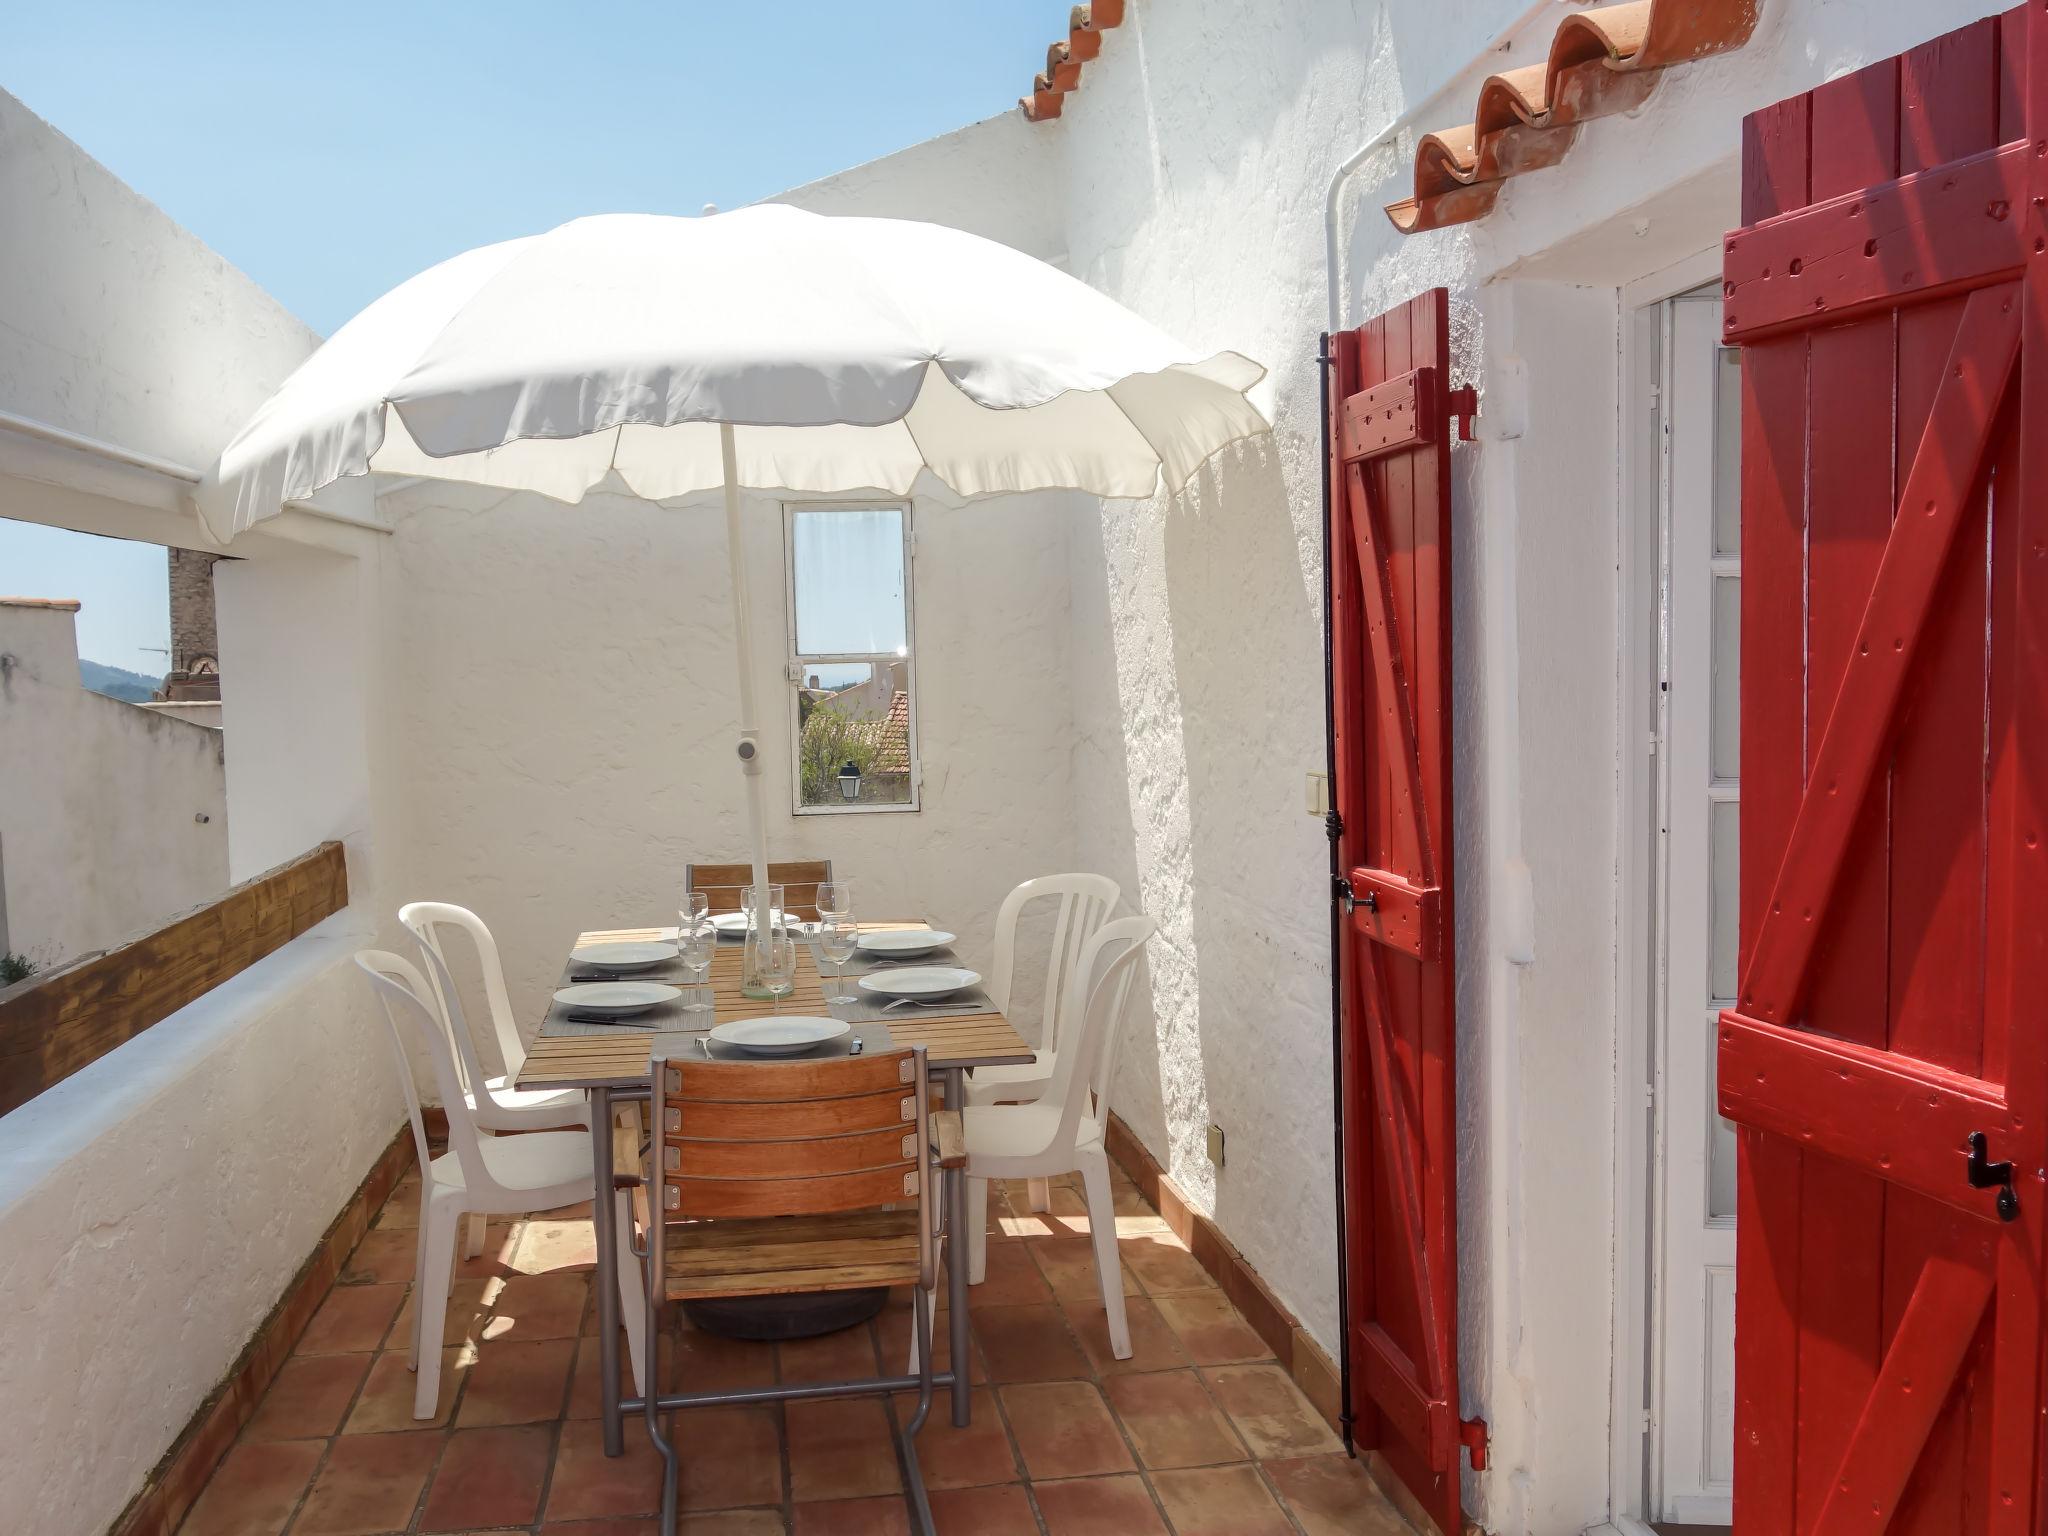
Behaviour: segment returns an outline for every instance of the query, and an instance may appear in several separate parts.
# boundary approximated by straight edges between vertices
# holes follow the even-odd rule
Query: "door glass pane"
[[[1722,556],[1736,556],[1740,550],[1740,424],[1741,348],[1719,348],[1717,352],[1715,389],[1714,554]]]
[[[1711,919],[1709,962],[1710,1002],[1732,1002],[1736,991],[1739,902],[1739,805],[1731,800],[1719,800],[1710,805]]]
[[[1740,751],[1739,725],[1740,715],[1739,669],[1740,663],[1740,576],[1728,573],[1713,578],[1712,616],[1711,772],[1716,780],[1733,781],[1739,777]]]
[[[1706,1044],[1707,1124],[1709,1137],[1708,1166],[1707,1215],[1709,1220],[1734,1219],[1736,1212],[1736,1139],[1733,1124],[1717,1113],[1717,1045],[1718,1015],[1709,1014],[1702,1036]]]
[[[794,512],[791,525],[796,648],[799,655],[907,655],[907,630],[905,618],[903,512],[898,508],[834,508]]]

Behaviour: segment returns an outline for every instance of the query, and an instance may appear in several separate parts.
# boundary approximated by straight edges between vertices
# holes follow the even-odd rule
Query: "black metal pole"
[[[1330,561],[1333,484],[1331,468],[1334,445],[1330,439],[1333,359],[1330,334],[1324,332],[1318,353],[1323,425],[1322,486],[1323,648],[1327,783],[1331,809],[1327,818],[1329,875],[1326,894],[1330,903],[1331,1041],[1335,1205],[1339,1327],[1340,1431],[1346,1454],[1355,1454],[1348,1283],[1343,1082],[1343,1030],[1341,948],[1343,914],[1335,895],[1341,870],[1341,822],[1337,816],[1333,633],[1333,578]]]

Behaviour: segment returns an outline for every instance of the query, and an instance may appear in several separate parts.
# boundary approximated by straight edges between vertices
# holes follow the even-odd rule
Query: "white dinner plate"
[[[972,970],[942,966],[906,967],[879,970],[859,977],[858,982],[862,989],[887,996],[923,999],[943,997],[979,984],[982,977]]]
[[[856,941],[857,948],[868,953],[899,956],[913,956],[925,954],[954,942],[956,934],[926,928],[875,931],[858,934]]]
[[[571,959],[575,963],[605,970],[618,971],[641,970],[661,965],[678,957],[678,950],[675,944],[641,941],[609,941],[582,945],[572,950]]]
[[[804,1016],[769,1016],[720,1024],[709,1032],[712,1039],[753,1055],[780,1056],[799,1054],[846,1035],[850,1030],[849,1023],[831,1018]]]
[[[715,914],[709,920],[711,925],[719,934],[728,936],[744,934],[751,925],[751,910]],[[775,910],[771,915],[771,922],[786,921],[787,914]]]
[[[682,996],[680,989],[666,984],[630,981],[573,984],[552,994],[555,1001],[576,1012],[622,1017],[637,1014]]]

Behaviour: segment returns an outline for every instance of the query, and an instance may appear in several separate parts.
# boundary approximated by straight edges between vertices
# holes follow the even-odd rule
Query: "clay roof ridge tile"
[[[1414,195],[1386,207],[1387,216],[1405,234],[1472,221],[1492,211],[1501,183],[1511,176],[1560,163],[1576,137],[1576,125],[1591,118],[1632,111],[1644,104],[1662,68],[1742,47],[1753,31],[1762,0],[1626,0],[1617,4],[1574,13],[1559,23],[1544,61],[1489,75],[1481,84],[1471,123],[1419,135],[1415,153]]]

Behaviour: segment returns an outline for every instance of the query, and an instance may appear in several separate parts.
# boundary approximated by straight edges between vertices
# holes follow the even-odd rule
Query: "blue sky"
[[[1052,0],[794,0],[742,5],[618,0],[605,7],[446,0],[314,6],[246,3],[53,5],[0,0],[0,84],[325,334],[403,278],[456,252],[603,210],[696,213],[707,202],[734,207],[1014,107],[1071,9]],[[0,590],[81,599],[81,653],[135,670],[161,671],[167,630],[162,551],[0,522]]]

